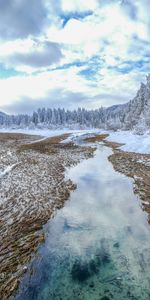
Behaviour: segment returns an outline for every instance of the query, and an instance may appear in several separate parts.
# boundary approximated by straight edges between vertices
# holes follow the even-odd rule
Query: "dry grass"
[[[0,133],[0,142],[11,140],[12,141],[16,141],[27,140],[31,140],[29,139],[34,140],[39,139],[39,136],[30,135],[19,133],[9,133],[5,132],[7,133]]]
[[[59,147],[63,147],[65,148],[65,145],[67,145],[66,147],[68,147],[68,145],[69,144],[61,144],[62,141],[66,139],[69,135],[70,134],[64,134],[62,135],[61,135],[49,138],[39,141],[36,142],[23,144],[18,147],[18,152],[27,151],[31,150],[50,155],[56,153],[57,151],[58,145]]]
[[[103,142],[105,146],[109,147],[115,150],[124,145],[124,144],[113,142],[107,141],[106,138],[110,135],[108,134],[100,134],[96,135],[93,135],[95,136],[85,138],[84,141],[92,143],[99,142],[103,141],[101,142]]]
[[[105,146],[109,147],[113,149],[117,149],[122,146],[125,144],[123,144],[114,142],[106,141],[104,139],[104,142]]]
[[[103,141],[110,135],[108,134],[101,134],[99,135],[93,135],[95,136],[85,138],[84,141],[92,143]]]

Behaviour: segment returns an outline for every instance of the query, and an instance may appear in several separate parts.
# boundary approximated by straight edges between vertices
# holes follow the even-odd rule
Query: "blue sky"
[[[0,0],[0,110],[10,113],[29,113],[33,110],[43,106],[50,107],[62,107],[73,109],[79,106],[91,109],[97,108],[101,106],[108,106],[128,101],[133,98],[139,86],[141,81],[145,81],[145,77],[150,70],[150,17],[149,0],[81,0],[33,0],[29,1],[23,0],[18,1],[6,0]]]

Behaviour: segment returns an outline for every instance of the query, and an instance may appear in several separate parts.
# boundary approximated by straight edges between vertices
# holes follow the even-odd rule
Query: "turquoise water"
[[[102,146],[100,146],[96,153],[95,157],[84,161],[77,166],[69,170],[67,176],[77,183],[77,189],[72,193],[70,198],[65,204],[64,208],[58,211],[45,227],[46,235],[46,241],[39,249],[38,253],[32,262],[30,272],[26,273],[22,281],[18,293],[14,299],[17,300],[51,300],[55,299],[64,300],[107,300],[111,299],[118,300],[150,300],[150,228],[147,222],[147,215],[142,210],[138,198],[133,194],[132,181],[123,175],[114,171],[111,164],[106,158],[112,151]]]

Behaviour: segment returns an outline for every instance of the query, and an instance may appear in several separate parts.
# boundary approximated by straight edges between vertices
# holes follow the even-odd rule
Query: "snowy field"
[[[125,144],[125,145],[120,148],[124,151],[140,153],[150,154],[150,134],[146,133],[142,135],[133,134],[132,132],[128,131],[118,131],[116,132],[109,132],[109,136],[107,139],[108,141],[112,141]]]
[[[70,133],[75,136],[78,136],[90,133],[96,133],[103,132],[102,130],[96,129],[77,130],[71,130],[67,128],[57,130],[43,129],[16,129],[0,128],[0,132],[15,133],[20,133],[34,135],[40,135],[44,137],[51,137],[59,135],[66,133]]]
[[[38,129],[31,130],[29,129],[9,129],[11,130],[5,129],[0,129],[0,132],[8,132],[21,133],[35,135],[40,135],[44,137],[50,137],[63,134],[66,133],[71,133],[71,137],[67,140],[71,139],[71,140],[79,136],[95,133],[108,133],[109,135],[108,139],[106,140],[111,141],[126,144],[120,148],[124,151],[126,151],[140,153],[150,154],[150,134],[146,133],[142,135],[138,135],[133,133],[129,131],[119,131],[115,132],[111,131],[107,131],[100,129],[96,129],[76,130],[70,130],[67,128],[62,129],[58,130]]]

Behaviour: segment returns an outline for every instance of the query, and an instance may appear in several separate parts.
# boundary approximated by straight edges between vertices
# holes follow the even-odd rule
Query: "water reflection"
[[[150,229],[147,224],[146,215],[140,208],[140,203],[133,193],[131,180],[120,174],[114,171],[110,163],[108,162],[107,157],[111,151],[102,146],[97,151],[95,157],[84,162],[69,171],[67,175],[77,184],[77,190],[73,192],[69,201],[67,201],[65,207],[57,213],[54,219],[50,220],[46,228],[47,236],[46,243],[39,250],[38,256],[31,265],[33,270],[32,275],[26,274],[24,278],[19,292],[15,299],[18,300],[31,300],[70,299],[68,300],[83,299],[104,300],[113,299],[117,300],[136,299],[150,300]]]

